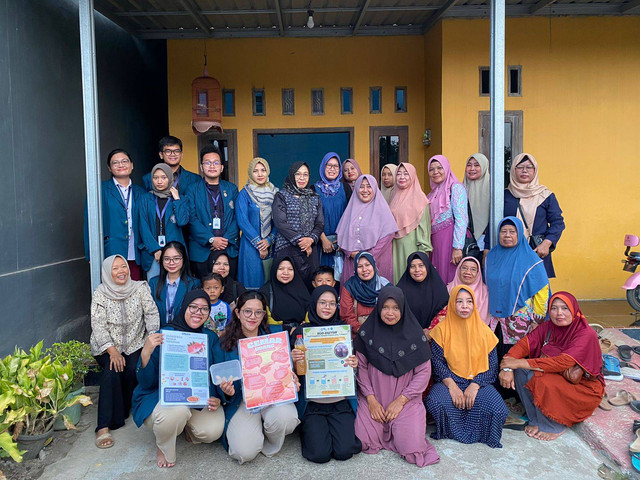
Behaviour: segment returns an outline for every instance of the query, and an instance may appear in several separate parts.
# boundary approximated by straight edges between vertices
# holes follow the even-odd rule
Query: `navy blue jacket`
[[[197,262],[206,262],[211,252],[209,240],[213,236],[212,219],[212,214],[209,201],[209,195],[204,181],[191,186],[186,194],[189,201],[189,236],[188,245],[190,260]],[[223,236],[229,241],[226,251],[230,257],[237,257],[239,249],[239,230],[236,218],[235,207],[238,194],[238,186],[220,179],[220,189],[223,200],[224,208],[223,228],[224,232]]]
[[[154,259],[154,253],[161,249],[158,240],[156,228],[156,196],[151,193],[146,193],[141,197],[138,205],[139,225],[139,230],[140,234],[137,240],[138,246],[141,252],[141,263],[142,267],[146,272],[150,269]],[[185,241],[181,227],[187,225],[189,220],[189,209],[188,200],[181,198],[178,201],[171,198],[166,208],[165,214],[163,218],[166,243],[176,241],[185,246]]]
[[[113,180],[113,179],[102,181],[101,187],[103,226],[104,258],[117,254],[127,258],[128,254],[129,233],[126,208],[121,195]],[[138,249],[139,237],[139,224],[137,210],[144,192],[140,186],[131,184],[133,232],[135,243],[136,263],[140,265],[140,253]],[[88,212],[85,201],[84,236],[85,257],[89,260]]]
[[[167,321],[166,300],[167,288],[166,281],[159,298],[157,297],[156,292],[157,285],[160,277],[159,276],[155,276],[148,281],[152,296],[157,306],[160,317],[160,326],[162,327],[166,325]],[[188,291],[190,291],[200,287],[200,280],[190,277],[188,277],[186,282],[181,279],[178,285],[173,307],[173,316],[176,316],[180,311],[184,297]]]
[[[203,181],[201,176],[197,174],[191,172],[187,170],[180,166],[178,170],[179,174],[178,191],[181,197],[187,191],[190,186],[196,183]],[[153,189],[152,186],[151,171],[143,176],[142,183],[145,192],[149,192]]]

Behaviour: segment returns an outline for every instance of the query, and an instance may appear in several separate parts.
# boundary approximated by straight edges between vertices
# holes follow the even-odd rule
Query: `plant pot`
[[[17,445],[20,450],[27,450],[23,455],[23,460],[29,460],[37,458],[40,451],[53,435],[53,430],[37,435],[19,435],[17,438]]]
[[[63,409],[57,417],[54,423],[53,428],[54,431],[66,430],[64,422],[63,414],[69,417],[73,425],[77,425],[80,419],[82,406],[81,404],[77,404]],[[67,399],[73,398],[75,396],[85,393],[85,389],[82,385],[80,388],[68,394]]]

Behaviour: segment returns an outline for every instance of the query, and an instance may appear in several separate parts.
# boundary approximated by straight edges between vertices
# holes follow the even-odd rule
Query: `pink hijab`
[[[355,190],[355,182],[356,182],[358,178],[362,176],[362,172],[360,167],[357,162],[353,159],[349,158],[351,159],[348,159],[344,160],[342,168],[344,169],[344,165],[347,162],[351,163],[355,168],[358,174],[358,177],[353,181],[348,181],[344,175],[343,173],[343,181],[348,184],[349,184],[352,189]]]
[[[420,221],[429,202],[421,187],[415,167],[409,163],[400,163],[396,172],[395,191],[389,206],[392,213],[396,220],[399,231],[396,233],[395,238],[403,238],[411,232],[416,229]],[[397,177],[398,171],[401,167],[405,168],[409,174],[409,182],[406,188],[402,189],[397,182]]]
[[[451,188],[454,184],[461,184],[452,171],[448,159],[442,155],[434,155],[428,162],[427,169],[435,161],[439,162],[444,169],[445,179],[439,185],[430,180],[431,190],[427,197],[430,202],[430,207],[432,225],[441,214],[449,210],[450,206]]]
[[[473,290],[476,300],[476,307],[482,320],[486,325],[490,326],[488,289],[482,279],[482,273],[480,263],[475,257],[464,257],[457,266],[454,279],[447,285],[448,292],[452,292],[453,288],[459,285],[467,285],[462,282],[461,273],[461,267],[465,261],[472,261],[477,265],[478,273],[475,282],[468,286]]]

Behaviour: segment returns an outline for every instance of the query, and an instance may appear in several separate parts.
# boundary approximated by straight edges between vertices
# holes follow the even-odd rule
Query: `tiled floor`
[[[626,300],[584,301],[580,301],[580,308],[590,323],[597,323],[607,327],[628,327],[636,320],[632,314],[634,311],[627,302]],[[640,319],[640,314],[637,318]]]

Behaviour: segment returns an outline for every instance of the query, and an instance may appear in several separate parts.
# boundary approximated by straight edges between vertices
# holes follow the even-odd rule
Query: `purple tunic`
[[[439,456],[433,446],[426,440],[426,411],[421,397],[428,384],[431,373],[431,361],[426,362],[398,378],[383,373],[369,363],[364,355],[357,353],[358,365],[357,381],[359,386],[358,393],[358,405],[355,426],[355,433],[362,443],[362,452],[370,454],[374,454],[383,449],[397,452],[407,461],[421,467],[439,462]],[[373,394],[384,409],[401,394],[409,399],[397,418],[388,423],[382,424],[372,420],[366,396]]]

